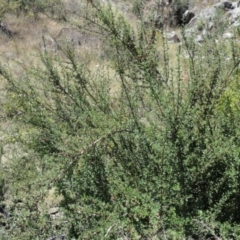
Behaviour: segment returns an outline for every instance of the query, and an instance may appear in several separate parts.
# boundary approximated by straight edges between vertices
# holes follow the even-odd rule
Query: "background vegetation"
[[[7,159],[2,158],[0,168],[0,194],[1,207],[8,212],[9,216],[0,218],[0,239],[194,239],[239,239],[240,207],[239,114],[239,48],[236,42],[226,41],[217,43],[213,37],[200,46],[182,33],[183,44],[176,46],[175,59],[170,58],[169,45],[158,31],[152,26],[145,27],[141,8],[143,3],[134,1],[133,9],[139,19],[134,26],[111,4],[102,4],[96,1],[87,1],[82,3],[81,15],[75,14],[75,26],[94,31],[102,44],[101,53],[95,56],[87,55],[79,61],[79,56],[71,44],[62,46],[60,55],[49,53],[46,49],[39,54],[40,58],[37,63],[1,62],[0,73],[6,95],[2,101],[2,119],[10,124],[4,132],[1,140],[3,157],[7,146],[11,146],[11,153]],[[59,214],[54,220],[50,214],[47,200],[52,191],[58,196]],[[19,1],[21,12],[35,9],[40,2],[32,2]],[[91,66],[97,62],[97,70]]]

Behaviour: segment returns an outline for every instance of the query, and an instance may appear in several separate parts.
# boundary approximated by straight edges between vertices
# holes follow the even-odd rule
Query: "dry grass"
[[[5,19],[7,23],[8,27],[13,33],[13,37],[11,38],[4,37],[0,39],[0,47],[1,57],[4,61],[9,63],[11,67],[14,66],[15,73],[19,76],[23,73],[21,69],[22,68],[18,68],[16,62],[25,62],[26,66],[31,65],[39,65],[39,56],[40,46],[42,43],[42,37],[45,32],[46,26],[50,29],[49,33],[54,34],[62,27],[59,23],[49,20],[42,16],[37,22],[32,18],[28,16],[26,17],[22,16],[18,18],[12,15],[8,15]]]
[[[56,192],[54,188],[53,187],[50,191],[49,189],[48,195],[45,197],[44,202],[48,207],[58,206],[60,203],[62,199],[62,196],[56,195]]]

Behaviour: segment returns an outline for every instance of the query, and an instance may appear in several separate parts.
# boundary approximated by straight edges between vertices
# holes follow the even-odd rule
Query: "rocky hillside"
[[[184,23],[185,27],[185,32],[186,36],[190,36],[194,38],[196,42],[201,43],[207,39],[213,37],[217,40],[224,39],[230,39],[235,38],[235,34],[240,25],[239,19],[240,17],[240,3],[236,1],[231,2],[223,1],[215,1],[216,3],[209,5],[204,4],[200,6],[189,7],[182,15],[177,18],[185,18],[186,22]],[[179,41],[180,37],[172,33],[168,38],[176,42]]]
[[[177,1],[164,1],[157,3],[154,1],[141,1],[142,6],[135,1],[133,3],[121,1],[111,0],[109,2],[112,6],[123,14],[130,20],[130,23],[134,25],[143,17],[146,26],[154,25],[159,31],[164,30],[167,39],[176,43],[181,41],[180,27],[184,25],[186,36],[194,37],[195,41],[200,43],[212,36],[219,30],[218,35],[214,38],[234,38],[239,25],[240,11],[240,5],[238,1]],[[77,47],[81,45],[87,48],[92,48],[92,46],[97,46],[96,37],[88,35],[91,29],[81,29],[80,25],[74,24],[74,18],[81,13],[81,1],[65,1],[64,17],[60,16],[60,22],[57,17],[51,19],[42,13],[38,14],[37,20],[32,14],[21,15],[18,17],[12,14],[6,14],[2,20],[0,25],[1,37],[0,35],[2,57],[9,58],[15,58],[23,49],[26,54],[31,51],[42,50],[46,47],[46,50],[56,52],[60,50],[60,46],[64,41],[71,42]],[[42,37],[45,36],[45,43],[43,44]],[[105,0],[102,4],[108,4]],[[144,10],[141,14],[140,8]]]

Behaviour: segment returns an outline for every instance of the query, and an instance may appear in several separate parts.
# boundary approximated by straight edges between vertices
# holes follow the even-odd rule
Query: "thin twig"
[[[113,225],[109,227],[104,237],[108,237],[107,236],[115,224],[113,224]]]
[[[127,132],[128,133],[133,133],[133,131],[128,129],[119,129],[121,130],[116,130],[111,132],[104,136],[96,140],[90,144],[86,147],[81,150],[80,153],[76,154],[74,157],[74,159],[70,162],[68,166],[61,171],[51,182],[48,187],[44,192],[41,197],[42,197],[46,194],[48,190],[52,188],[55,183],[59,180],[60,180],[63,175],[68,172],[71,167],[78,161],[78,157],[84,154],[90,149],[97,144],[107,138],[117,133]]]
[[[223,239],[219,237],[213,232],[215,231],[208,226],[208,225],[201,221],[197,219],[194,219],[192,220],[202,225],[202,227],[206,229],[211,232],[215,239],[217,240],[221,240]]]

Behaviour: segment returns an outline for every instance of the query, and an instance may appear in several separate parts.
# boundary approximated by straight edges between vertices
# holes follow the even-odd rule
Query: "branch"
[[[108,234],[114,226],[116,224],[113,224],[113,225],[109,227],[104,237],[107,237]]]
[[[111,132],[100,138],[99,138],[81,150],[80,153],[76,154],[73,158],[73,160],[69,163],[70,164],[61,171],[51,182],[46,190],[41,195],[39,200],[42,199],[49,189],[51,189],[56,182],[61,179],[63,175],[67,173],[72,166],[78,161],[78,157],[85,154],[87,151],[100,142],[118,133],[126,132],[127,133],[133,133],[133,131],[132,130],[124,129],[123,130],[119,129],[121,130],[116,130]]]
[[[215,234],[213,229],[211,229],[208,225],[201,221],[197,219],[194,219],[192,220],[200,224],[201,226],[202,224],[202,227],[206,229],[211,232],[211,233],[216,240],[221,240],[223,239],[219,237]]]

